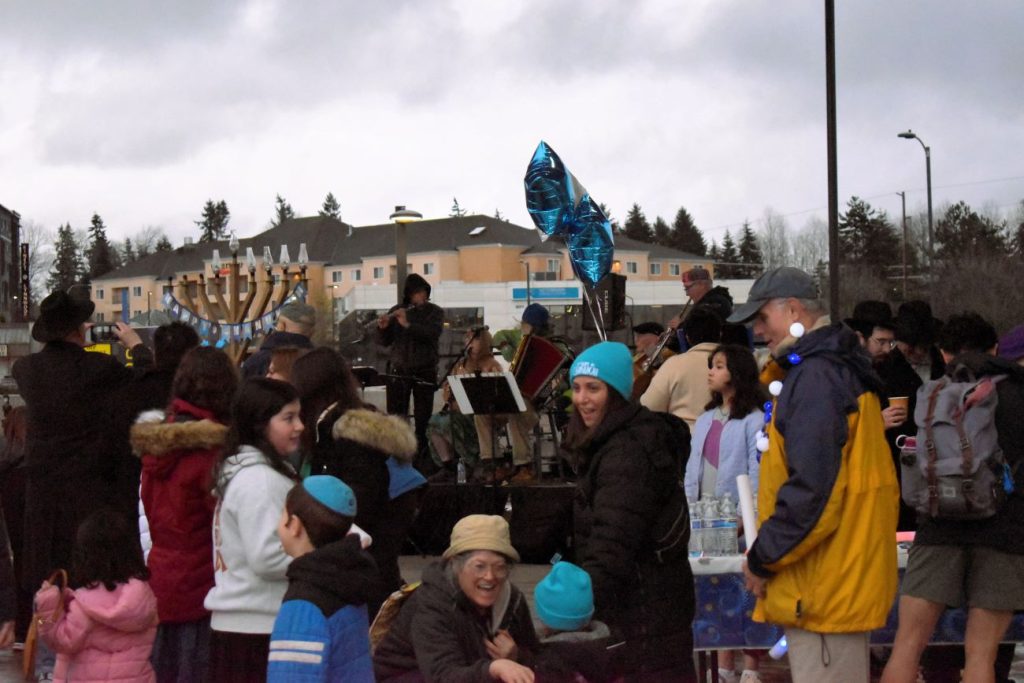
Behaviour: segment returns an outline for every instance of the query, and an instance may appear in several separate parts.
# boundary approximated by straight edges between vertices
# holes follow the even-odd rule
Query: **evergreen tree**
[[[272,228],[277,227],[287,220],[295,218],[295,213],[291,205],[278,193],[275,200],[275,215],[270,224]]]
[[[763,257],[758,240],[750,225],[749,221],[744,221],[738,249],[739,263],[745,264],[735,270],[735,278],[755,278],[760,275],[763,269]]]
[[[60,290],[67,291],[70,287],[78,282],[83,269],[82,260],[74,234],[69,223],[59,227],[57,238],[54,247],[54,258],[47,284],[48,290],[53,291]]]
[[[739,262],[739,253],[736,245],[729,231],[726,229],[720,254],[720,259],[721,265],[716,268],[716,274],[722,278],[736,278],[737,266]]]
[[[706,255],[711,259],[713,263],[719,261],[721,257],[721,253],[716,241],[712,239],[712,242],[707,254]]]
[[[846,213],[839,215],[839,230],[840,250],[843,262],[871,266],[877,269],[886,266],[901,263],[901,243],[894,226],[884,211],[877,211],[868,203],[855,196],[848,201]]]
[[[1004,234],[1004,226],[987,217],[981,216],[970,208],[966,202],[961,201],[956,204],[948,207],[937,223],[935,229],[936,259],[947,259],[952,261],[970,255],[994,255],[1006,252],[1007,246]]]
[[[329,217],[341,222],[340,205],[332,192],[328,192],[325,198],[322,206],[319,212],[319,216],[324,217]]]
[[[673,243],[672,239],[673,235],[671,228],[664,219],[658,216],[653,226],[653,239],[655,244],[671,247]]]
[[[1013,254],[1019,257],[1024,257],[1024,201],[1022,201],[1018,207],[1017,216],[1014,220],[1017,224],[1015,228],[1011,230],[1011,242],[1010,246]]]
[[[126,265],[138,259],[137,258],[133,246],[131,238],[125,238],[121,251],[121,262]]]
[[[467,211],[461,208],[457,198],[453,197],[453,204],[450,213],[450,217],[462,217],[467,215]]]
[[[644,214],[640,206],[635,202],[627,215],[623,231],[625,236],[632,239],[647,243],[653,242],[653,231]]]
[[[167,236],[162,234],[156,243],[154,248],[155,252],[164,252],[173,250],[173,246]]]
[[[599,203],[599,207],[603,214],[609,221],[614,234],[618,234],[622,233],[622,228],[619,222],[612,215],[608,206],[604,203]]]
[[[691,216],[684,207],[680,207],[673,223],[673,240],[671,246],[682,251],[699,256],[704,256],[708,254],[708,248],[704,236],[696,226]]]
[[[194,222],[200,229],[199,242],[210,242],[227,238],[227,226],[230,219],[230,212],[224,200],[218,202],[208,199],[204,206],[201,220]]]
[[[89,280],[99,277],[113,270],[117,265],[113,249],[106,235],[105,226],[101,217],[94,213],[89,230],[89,244],[86,253]]]

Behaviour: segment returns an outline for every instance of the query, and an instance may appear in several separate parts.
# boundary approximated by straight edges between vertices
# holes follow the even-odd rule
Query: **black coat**
[[[390,475],[387,461],[390,456],[408,464],[416,454],[416,437],[406,420],[365,409],[356,409],[343,412],[331,407],[317,424],[317,442],[311,457],[311,474],[330,474],[347,483],[355,493],[357,504],[355,523],[375,538],[368,551],[379,567],[382,581],[378,592],[368,603],[372,615],[391,592],[398,589],[402,582],[398,564],[398,556],[414,518],[415,504],[410,511],[404,504],[409,499],[389,499]]]
[[[414,307],[394,306],[388,311],[389,315],[399,308],[407,308],[406,315],[409,326],[404,328],[393,317],[386,328],[377,330],[377,340],[381,345],[390,347],[389,359],[391,372],[431,369],[435,374],[439,356],[439,339],[443,329],[444,313],[442,308],[428,302]]]
[[[1024,368],[998,357],[980,353],[968,352],[957,357],[947,367],[951,371],[962,363],[972,370],[977,377],[1003,375],[1008,377],[997,384],[997,402],[995,420],[999,443],[1007,463],[1014,475],[1015,492],[1009,496],[1001,509],[993,517],[983,520],[936,520],[923,515],[919,517],[915,543],[930,545],[983,546],[1018,555],[1024,554],[1024,417]]]
[[[474,606],[458,587],[452,575],[443,563],[437,562],[424,569],[422,583],[407,600],[387,635],[378,646],[374,654],[374,669],[378,681],[384,681],[418,669],[428,682],[449,683],[489,683],[493,680],[488,672],[491,660],[484,643],[485,638],[493,638],[497,630],[507,630],[517,645],[520,663],[528,666],[539,646],[526,599],[516,587],[510,584],[510,599],[496,630],[488,619],[482,619]]]
[[[917,390],[923,383],[920,377],[898,349],[895,349],[880,362],[872,364],[885,386],[885,397],[883,397],[883,406],[888,407],[888,398],[898,396],[907,396],[909,400],[908,409],[908,418],[902,425],[886,430],[886,440],[889,445],[898,479],[901,478],[901,466],[899,460],[899,450],[895,441],[902,435],[914,436],[917,431],[913,416],[915,411]],[[916,529],[916,513],[913,508],[907,505],[901,498],[897,531],[912,531]]]
[[[43,350],[18,360],[12,372],[28,411],[25,465],[27,481],[25,518],[26,522],[24,586],[31,591],[56,568],[68,568],[77,524],[94,511],[109,505],[123,511],[134,519],[137,512],[132,500],[121,495],[127,488],[122,479],[127,468],[124,459],[130,457],[118,419],[117,401],[120,391],[132,381],[134,372],[108,355],[89,352],[73,344],[60,341],[47,343]],[[135,362],[141,369],[151,364],[152,356],[144,346],[139,345],[132,349]]]
[[[689,430],[683,421],[669,414],[654,413],[634,403],[606,417],[580,457],[575,509],[576,561],[590,574],[594,589],[595,617],[611,627],[613,643],[617,637],[625,641],[621,654],[623,671],[631,673],[675,670],[682,676],[692,673],[692,624],[695,602],[693,578],[687,557],[662,564],[652,551],[651,528],[681,479],[689,452]]]
[[[0,627],[5,622],[14,620],[16,616],[16,603],[15,580],[8,535],[3,513],[0,507]]]

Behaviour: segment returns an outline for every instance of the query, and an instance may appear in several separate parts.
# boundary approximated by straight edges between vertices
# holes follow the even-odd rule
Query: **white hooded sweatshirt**
[[[238,452],[225,460],[220,477],[225,492],[215,508],[213,530],[215,585],[206,596],[204,606],[212,613],[211,628],[216,631],[253,634],[270,634],[288,584],[286,572],[291,559],[284,551],[277,534],[277,527],[287,494],[295,482],[271,467],[266,456],[254,447],[243,445]]]

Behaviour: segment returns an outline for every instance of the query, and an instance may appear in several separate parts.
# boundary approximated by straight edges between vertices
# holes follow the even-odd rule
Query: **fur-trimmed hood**
[[[346,439],[380,452],[386,456],[392,456],[401,462],[411,462],[417,450],[417,443],[414,431],[406,420],[398,416],[392,416],[365,409],[353,409],[347,411],[336,420],[331,431],[333,439]]]
[[[209,419],[179,422],[164,422],[163,414],[159,411],[150,411],[142,414],[131,428],[130,439],[133,450],[137,456],[148,455],[159,457],[175,451],[188,450],[221,448],[225,445],[228,427]]]

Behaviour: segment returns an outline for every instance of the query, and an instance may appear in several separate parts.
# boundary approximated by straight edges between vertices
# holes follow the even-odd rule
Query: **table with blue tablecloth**
[[[776,643],[784,633],[781,627],[754,622],[751,617],[756,599],[745,590],[742,569],[743,555],[720,557],[694,558],[690,561],[695,581],[696,607],[693,627],[695,651],[708,651],[744,648],[767,649]],[[963,643],[967,612],[963,609],[949,609],[940,618],[931,641],[936,644]],[[876,645],[890,645],[894,642],[897,625],[897,596],[885,625],[871,634],[871,644]],[[1024,615],[1015,615],[1005,637],[1005,642],[1024,642]],[[898,562],[901,581],[908,551],[901,547],[898,551]]]

